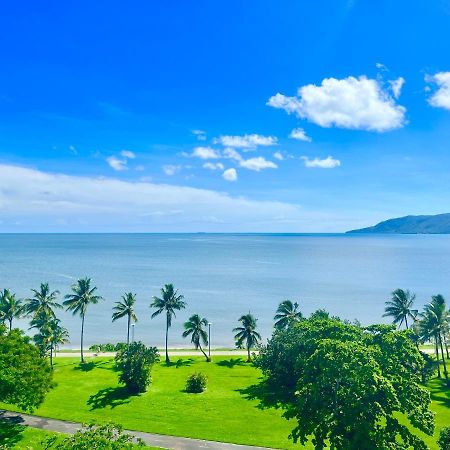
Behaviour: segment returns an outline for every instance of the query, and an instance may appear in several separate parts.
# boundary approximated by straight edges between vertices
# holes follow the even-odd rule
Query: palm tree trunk
[[[448,374],[447,370],[445,358],[443,347],[442,338],[440,334],[439,335],[439,339],[441,351],[442,360],[443,364],[443,368],[444,374],[446,381],[447,387],[449,384]]]
[[[84,322],[85,316],[86,315],[82,314],[82,318],[81,333],[81,363],[84,363],[83,347],[84,331]]]
[[[51,368],[53,368],[53,346],[51,343],[50,350],[50,360]]]
[[[405,316],[405,321],[406,329],[409,329],[408,324],[407,316]]]
[[[128,315],[127,333],[127,346],[129,346],[130,334],[130,329],[131,315]]]
[[[437,336],[435,336],[435,351],[437,364],[438,378],[441,378],[440,365],[439,357],[438,340]]]
[[[170,363],[170,361],[168,353],[168,339],[169,321],[169,317],[167,313],[166,318],[166,326],[165,345],[165,356],[166,364]]]
[[[210,362],[210,358],[209,357],[204,351],[199,341],[198,346],[199,344],[199,348],[205,357],[207,362]]]
[[[9,331],[13,330],[12,329],[13,318],[12,320],[12,318],[10,319],[9,320]]]
[[[251,362],[250,350],[250,346],[248,342],[247,344],[247,349],[248,357],[247,362]]]

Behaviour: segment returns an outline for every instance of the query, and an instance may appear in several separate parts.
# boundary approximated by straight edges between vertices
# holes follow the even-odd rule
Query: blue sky
[[[450,1],[425,1],[233,1],[182,1],[164,2],[8,2],[0,17],[2,69],[0,73],[0,231],[235,231],[324,232],[343,231],[400,215],[449,212],[450,176]]]

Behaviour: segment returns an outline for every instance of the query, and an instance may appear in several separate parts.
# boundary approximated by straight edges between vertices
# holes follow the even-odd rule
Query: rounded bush
[[[445,427],[441,429],[438,441],[437,440],[440,450],[450,450],[450,427]]]
[[[205,391],[206,390],[207,382],[207,378],[205,374],[198,372],[199,373],[194,373],[190,375],[187,379],[186,384],[186,392],[193,393],[201,393]]]

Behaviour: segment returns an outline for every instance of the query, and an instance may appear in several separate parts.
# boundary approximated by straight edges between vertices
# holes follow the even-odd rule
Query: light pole
[[[135,325],[134,323],[130,326],[132,326],[132,336],[131,340],[132,344],[134,342],[135,330]]]
[[[210,361],[211,359],[211,324],[209,321],[208,326],[208,357]]]

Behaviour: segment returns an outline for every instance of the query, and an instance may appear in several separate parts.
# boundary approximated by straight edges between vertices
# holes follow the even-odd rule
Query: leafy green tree
[[[196,350],[198,349],[202,352],[205,357],[207,362],[210,362],[210,359],[202,347],[202,342],[205,347],[208,343],[208,335],[204,328],[209,324],[206,318],[202,318],[197,314],[193,314],[184,324],[184,328],[185,330],[182,335],[185,338],[191,335],[191,341],[194,345]]]
[[[319,309],[310,314],[310,319],[326,319],[330,318],[330,316],[329,312],[324,309]]]
[[[123,294],[121,302],[116,302],[116,305],[113,309],[112,321],[115,321],[126,316],[127,318],[127,345],[129,345],[130,339],[130,332],[131,322],[137,322],[137,316],[135,311],[136,295],[130,292]]]
[[[404,322],[407,329],[409,328],[408,323],[408,317],[413,321],[415,320],[418,312],[416,309],[413,309],[414,303],[416,296],[408,290],[397,289],[392,292],[392,299],[388,301],[384,304],[386,304],[384,317],[392,317],[393,323],[398,325],[399,329]]]
[[[179,294],[172,284],[166,284],[161,290],[161,297],[154,296],[153,301],[150,306],[157,309],[151,316],[152,319],[165,312],[166,318],[165,349],[165,359],[166,363],[170,363],[168,352],[168,331],[171,326],[173,317],[176,317],[176,311],[186,308],[186,302],[183,301],[184,297],[183,295]]]
[[[267,345],[262,348],[255,364],[261,368],[266,378],[263,384],[252,389],[249,394],[259,398],[267,406],[277,406],[284,409],[284,418],[295,419],[295,426],[291,434],[292,439],[305,445],[310,439],[315,449],[331,448],[337,450],[388,450],[412,448],[419,450],[427,449],[426,444],[412,431],[416,428],[431,436],[434,430],[433,415],[429,409],[430,395],[427,389],[420,384],[423,361],[418,349],[411,340],[409,330],[397,331],[391,325],[379,325],[363,328],[334,319],[313,319],[301,320],[296,326],[282,332],[276,331]],[[399,416],[407,417],[409,425],[399,421]]]
[[[450,450],[450,427],[448,426],[441,429],[438,441],[437,442],[439,446],[440,450]]]
[[[250,349],[258,345],[262,338],[260,334],[256,331],[257,325],[257,320],[252,314],[248,313],[248,314],[242,316],[237,320],[243,325],[232,330],[236,333],[235,336],[236,346],[243,349],[244,343],[247,350],[248,357],[247,362],[251,361]]]
[[[159,360],[159,354],[156,347],[147,347],[141,342],[132,342],[125,348],[117,353],[115,360],[117,368],[120,372],[119,378],[119,382],[124,384],[130,393],[135,393],[144,392],[151,382],[150,375],[153,364]]]
[[[22,300],[18,299],[15,294],[8,289],[4,289],[0,294],[0,319],[1,323],[8,322],[9,326],[9,330],[13,330],[12,329],[13,320],[21,318],[24,314],[24,308]]]
[[[207,386],[208,379],[206,375],[200,372],[196,372],[188,376],[186,383],[185,391],[189,393],[201,393],[205,391]]]
[[[7,403],[16,405],[23,409],[31,411],[42,403],[47,393],[52,388],[52,372],[50,366],[47,361],[41,356],[37,347],[31,344],[28,337],[24,336],[22,332],[16,329],[11,331],[6,335],[5,328],[0,327],[0,362],[0,401]]]
[[[302,319],[302,314],[299,310],[299,306],[297,302],[293,303],[293,302],[289,300],[285,300],[279,304],[276,314],[274,317],[275,323],[275,328],[281,329],[285,329],[295,323]]]
[[[96,304],[103,298],[100,296],[95,294],[97,287],[91,287],[91,278],[85,277],[87,278],[80,279],[71,287],[72,293],[66,295],[63,304],[67,309],[68,311],[72,311],[73,315],[79,314],[81,318],[81,363],[84,363],[83,346],[85,317],[88,305],[92,304]]]
[[[113,423],[97,425],[95,424],[84,425],[82,429],[78,431],[73,435],[65,438],[61,441],[57,443],[57,437],[53,436],[46,438],[43,443],[44,449],[67,450],[131,450],[137,447],[146,447],[143,441],[123,432],[122,426]]]
[[[27,313],[33,316],[39,315],[41,313],[47,313],[47,317],[55,316],[54,310],[61,308],[63,306],[56,301],[59,294],[59,290],[51,291],[48,283],[41,283],[40,288],[38,289],[32,289],[33,296],[27,299],[25,308]]]

